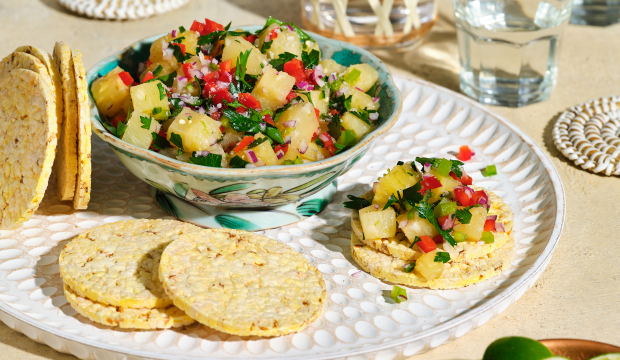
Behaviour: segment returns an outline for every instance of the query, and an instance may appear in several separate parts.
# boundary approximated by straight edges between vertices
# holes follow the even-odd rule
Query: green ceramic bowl
[[[379,72],[378,94],[380,105],[378,126],[355,146],[330,158],[306,164],[283,166],[278,165],[247,169],[205,167],[187,163],[150,151],[139,148],[116,137],[106,130],[90,92],[90,86],[94,80],[104,75],[117,66],[133,72],[138,63],[147,60],[151,43],[164,34],[149,37],[139,41],[120,52],[101,61],[88,71],[87,76],[89,87],[91,118],[93,131],[102,139],[109,144],[126,167],[136,176],[162,192],[175,196],[190,203],[225,208],[262,208],[278,206],[296,202],[317,193],[353,166],[366,152],[376,138],[391,128],[396,121],[401,108],[401,96],[386,65],[376,57],[367,51],[351,44],[311,34],[317,41],[322,52],[322,59],[331,58],[345,66],[360,63],[368,63]],[[315,211],[319,211],[326,206],[330,199],[326,199]],[[244,30],[255,31],[261,27],[248,25]]]

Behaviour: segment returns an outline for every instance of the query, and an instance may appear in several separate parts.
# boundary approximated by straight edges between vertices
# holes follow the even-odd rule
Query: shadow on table
[[[242,9],[266,18],[270,16],[282,21],[287,22],[291,21],[301,27],[301,5],[299,0],[260,1],[252,0],[229,0],[230,3]]]
[[[46,358],[52,360],[73,360],[78,359],[71,355],[58,352],[46,345],[38,343],[24,335],[11,329],[0,321],[0,343],[42,358]],[[10,358],[11,352],[6,353],[8,349],[4,349],[4,355],[0,355],[0,358]]]

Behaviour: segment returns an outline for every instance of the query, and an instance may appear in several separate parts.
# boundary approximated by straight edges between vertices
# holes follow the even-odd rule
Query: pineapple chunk
[[[267,140],[256,146],[252,148],[258,159],[263,161],[267,165],[275,165],[278,163],[278,159],[270,144],[271,143]],[[254,137],[259,138],[264,138],[265,136],[261,134],[258,134]]]
[[[459,181],[455,180],[450,176],[445,177],[437,175],[436,169],[432,168],[431,173],[439,180],[442,185],[441,187],[433,189],[431,191],[433,195],[429,200],[430,203],[435,202],[439,200],[441,195],[446,192],[452,192],[456,186],[462,185]]]
[[[151,61],[151,65],[146,69],[152,72],[158,65],[162,65],[162,70],[158,76],[163,76],[171,73],[175,71],[179,68],[179,64],[175,57],[171,55],[164,57],[164,44],[169,43],[166,39],[168,35],[154,41],[150,49],[150,55],[149,60]],[[142,74],[146,74],[146,70],[145,72]]]
[[[359,110],[361,109],[374,110],[378,110],[379,106],[379,102],[373,102],[373,98],[369,95],[357,90],[353,92],[351,100],[351,107]]]
[[[341,119],[341,124],[345,129],[354,131],[356,136],[356,140],[359,141],[367,134],[372,130],[372,126],[362,120],[348,111]]]
[[[177,36],[172,38],[171,32],[165,36],[165,41],[169,42],[174,39],[181,38],[185,38],[180,42],[185,45],[185,50],[187,54],[196,55],[196,50],[198,38],[200,35],[196,32],[191,30],[187,30],[182,33],[179,31],[177,31]]]
[[[417,259],[414,271],[421,275],[428,281],[430,281],[439,278],[442,274],[444,270],[444,263],[434,261],[437,252],[436,250],[424,254]]]
[[[272,66],[266,66],[262,75],[251,93],[261,104],[262,109],[269,110],[275,110],[285,105],[288,102],[286,98],[292,89],[295,83],[295,78],[282,71],[278,73]]]
[[[358,78],[355,82],[349,84],[349,93],[351,93],[356,87],[360,89],[364,92],[367,92],[375,84],[378,79],[378,72],[368,64],[355,64],[357,65],[352,65],[345,71],[344,76],[348,74],[354,69],[360,70],[360,74]]]
[[[327,149],[319,147],[316,143],[312,142],[308,144],[308,148],[304,154],[300,154],[300,158],[308,160],[313,161],[321,160],[325,158],[330,157],[331,155]]]
[[[165,90],[160,80],[154,81],[131,87],[130,92],[134,110],[146,113],[158,120],[165,120],[169,115],[169,108],[168,99],[165,93]],[[164,89],[163,98],[159,88]],[[154,114],[154,109],[158,109],[156,114]]]
[[[198,113],[188,108],[184,108],[181,112],[170,125],[167,132],[167,138],[170,142],[173,133],[180,136],[182,140],[182,150],[189,153],[202,150],[211,150],[220,138],[221,134],[219,127],[219,123],[214,120],[207,115]],[[173,146],[181,148],[172,142],[171,143]]]
[[[148,149],[153,141],[152,132],[159,132],[159,123],[149,115],[135,110],[128,121],[126,130],[122,136],[122,140],[141,148]]]
[[[393,168],[379,180],[379,184],[376,190],[373,200],[373,205],[376,204],[383,205],[387,203],[390,196],[398,191],[401,191],[414,185],[421,180],[418,172],[414,171],[409,162],[402,165],[397,165]]]
[[[276,123],[276,127],[280,130],[283,138],[290,136],[291,140],[289,151],[291,151],[291,147],[299,150],[304,142],[308,146],[312,141],[312,137],[317,128],[319,128],[319,123],[315,113],[314,108],[310,103],[302,102],[293,105],[281,114]],[[288,121],[295,121],[295,125],[292,127],[284,127],[283,124]]]
[[[320,61],[319,64],[322,65],[324,73],[327,77],[333,73],[338,74],[340,74],[347,70],[347,68],[346,67],[341,65],[334,60],[332,59],[327,59]]]
[[[319,110],[321,114],[326,114],[329,110],[329,99],[325,96],[321,90],[314,90],[309,92],[312,102],[315,108]],[[300,97],[306,102],[310,102],[306,94],[300,93]]]
[[[416,213],[413,219],[407,221],[407,225],[401,229],[407,238],[412,242],[414,241],[416,236],[420,237],[426,235],[433,237],[439,234],[435,227],[426,219],[419,217],[419,214]],[[402,214],[396,219],[399,224],[405,220],[407,220],[407,214]]]
[[[373,205],[359,210],[360,221],[363,229],[363,233],[366,239],[370,239],[389,238],[395,236],[396,232],[396,217],[394,209],[390,207],[386,210],[376,209]]]
[[[283,158],[279,160],[278,165],[283,165],[285,160],[287,160],[294,161],[297,157],[301,158],[302,154],[299,153],[297,149],[290,146],[289,146],[288,150],[285,154]]]
[[[232,63],[232,67],[236,67],[240,53],[246,52],[248,49],[252,49],[246,65],[246,73],[250,75],[259,75],[262,71],[261,64],[267,64],[267,58],[254,46],[242,37],[226,37],[224,41],[224,48],[222,54],[222,62],[231,59]]]
[[[296,31],[292,31],[286,26],[280,27],[280,32],[275,39],[273,39],[270,47],[263,52],[271,59],[277,59],[280,54],[284,54],[286,52],[293,54],[298,58],[301,59],[302,49],[302,45],[299,36]],[[266,36],[270,34],[273,29],[279,28],[279,24],[272,24],[259,34],[258,44],[258,48],[261,49],[265,41]]]
[[[454,226],[453,230],[465,233],[467,236],[466,241],[480,241],[482,233],[484,229],[484,225],[487,217],[487,210],[481,207],[476,207],[469,210],[471,211],[472,217],[469,224],[458,224]]]
[[[129,96],[129,87],[123,82],[118,74],[124,71],[118,66],[104,76],[94,81],[91,88],[92,94],[100,113],[106,116],[111,117],[120,111]]]
[[[182,95],[200,96],[201,90],[200,86],[196,86],[196,82],[194,81],[190,82],[186,82],[185,86],[181,86],[178,80],[178,77],[175,77],[173,83],[172,89],[172,93],[178,93]],[[191,86],[187,85],[191,83]]]

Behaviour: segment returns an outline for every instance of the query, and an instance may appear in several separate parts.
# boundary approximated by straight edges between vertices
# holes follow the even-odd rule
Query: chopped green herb
[[[180,26],[179,29],[180,33],[183,33],[187,30],[182,26]]]
[[[428,220],[442,236],[452,247],[456,246],[456,242],[449,233],[449,232],[442,229],[434,215],[433,209],[433,205],[429,204],[428,200],[432,192],[428,191],[425,196],[423,200],[416,204],[415,207],[418,210],[419,216]]]
[[[272,40],[268,42],[264,42],[261,47],[260,51],[262,52],[260,53],[266,54],[267,50],[269,50],[271,47],[273,43],[273,40]]]
[[[153,140],[151,145],[156,149],[160,150],[168,148],[172,147],[171,146],[168,140],[164,137],[158,134],[159,133],[152,132],[152,136]]]
[[[161,100],[165,99],[166,97],[166,92],[164,88],[162,83],[158,83],[157,86],[159,91],[160,99]]]
[[[152,120],[150,117],[140,116],[140,120],[142,125],[141,128],[146,129],[150,129],[151,124],[151,120]]]
[[[296,58],[296,55],[288,52],[285,52],[281,54],[280,53],[277,59],[274,59],[270,61],[270,63],[275,70],[279,71],[283,71],[284,64],[293,59]]]
[[[284,141],[280,132],[277,128],[273,127],[267,127],[264,133],[266,135],[274,141],[283,145]]]
[[[221,165],[222,155],[218,154],[209,153],[208,155],[204,156],[195,157],[193,156],[189,158],[189,162],[193,164],[201,165],[211,167],[221,168],[222,166]]]
[[[411,248],[417,243],[421,241],[421,238],[419,236],[415,236],[414,240],[409,247],[410,248]]]
[[[170,142],[177,147],[177,148],[182,150],[183,148],[183,144],[181,136],[177,134],[172,132],[170,136]]]
[[[348,129],[343,132],[342,132],[340,137],[338,140],[339,143],[346,146],[351,146],[355,144],[356,142],[356,136],[354,131],[352,130],[348,130]]]
[[[434,261],[435,262],[447,263],[451,258],[450,259],[450,254],[447,252],[437,252],[435,256]]]
[[[159,75],[163,69],[164,68],[160,65],[157,65],[157,66],[153,71],[152,73],[154,77],[158,77]]]
[[[343,204],[345,208],[353,209],[358,210],[367,207],[371,205],[371,203],[369,200],[351,195],[346,196],[351,200],[343,203]]]
[[[407,264],[404,267],[404,271],[407,273],[409,273],[413,271],[415,267],[416,263],[414,262]]]
[[[458,221],[462,224],[469,224],[471,220],[472,216],[472,215],[469,209],[472,207],[467,207],[465,208],[456,210],[456,217]]]
[[[400,287],[395,285],[392,290],[391,295],[392,299],[396,302],[398,303],[409,300],[408,299],[406,290]]]
[[[331,121],[328,125],[328,131],[329,135],[335,139],[338,139],[341,135],[342,130],[341,129],[341,121],[339,117],[335,116],[334,116]]]
[[[124,123],[120,121],[119,121],[117,125],[116,132],[117,130],[117,135],[119,138],[123,138],[122,137],[127,128],[127,125]]]
[[[162,108],[160,107],[155,107],[154,109],[153,107],[152,114],[155,115],[156,115],[162,112]]]
[[[312,69],[316,67],[319,63],[320,59],[320,52],[314,49],[309,53],[305,52],[302,52],[302,61],[304,65],[304,67],[308,69]]]
[[[159,77],[159,80],[163,82],[166,86],[171,87],[173,86],[174,79],[176,78],[176,71],[172,72],[172,73]]]
[[[229,165],[230,167],[235,168],[245,168],[245,164],[246,165],[250,163],[244,160],[240,157],[239,156],[235,156],[230,160]]]

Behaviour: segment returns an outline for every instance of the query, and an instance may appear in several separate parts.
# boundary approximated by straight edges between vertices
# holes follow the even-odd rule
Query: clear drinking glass
[[[461,69],[460,78],[460,87],[464,93],[482,103],[496,105],[516,107],[547,100],[556,83],[558,58],[562,32],[570,19],[572,0],[452,0],[454,4]]]
[[[601,26],[606,26],[620,22],[620,0],[573,0],[573,10],[570,22],[574,24]]]

